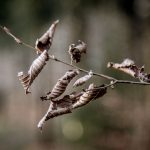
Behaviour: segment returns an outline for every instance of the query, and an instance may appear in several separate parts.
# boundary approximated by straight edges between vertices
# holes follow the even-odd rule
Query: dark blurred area
[[[48,121],[44,127],[42,135],[37,128],[37,124],[48,109],[48,102],[41,102],[40,97],[52,88],[59,78],[70,68],[56,62],[50,61],[35,81],[31,89],[33,93],[26,96],[22,87],[17,77],[17,72],[22,71],[26,72],[33,60],[37,57],[35,52],[31,49],[18,45],[7,35],[1,29],[0,34],[0,66],[1,70],[0,79],[0,150],[56,150],[100,150],[150,150],[150,107],[149,96],[150,98],[149,86],[131,85],[117,85],[114,90],[109,89],[107,94],[103,97],[90,104],[75,111],[71,114],[58,117]],[[60,21],[55,34],[53,44],[49,53],[54,55],[61,59],[69,62],[68,48],[71,43],[76,43],[79,39],[85,41],[88,46],[88,51],[78,66],[101,73],[103,73],[120,79],[135,80],[128,76],[116,71],[107,68],[107,62],[111,61],[116,62],[121,62],[124,58],[129,58],[133,60],[140,66],[145,65],[146,72],[150,72],[150,16],[150,0],[54,0],[12,0],[14,1],[6,0],[4,1],[0,0],[0,25],[8,27],[12,32],[26,42],[34,46],[36,39],[42,35],[47,30],[49,26],[54,20],[59,19]],[[103,83],[108,83],[108,81],[100,78],[95,77],[80,89],[87,87],[91,81],[99,85]],[[70,93],[74,90],[71,84],[66,93]]]

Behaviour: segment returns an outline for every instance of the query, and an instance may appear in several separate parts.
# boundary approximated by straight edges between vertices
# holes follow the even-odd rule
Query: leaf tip
[[[59,19],[58,18],[57,20],[53,22],[56,24],[60,23],[59,22]]]
[[[113,63],[112,62],[108,62],[107,67],[107,68],[111,68],[113,65]]]

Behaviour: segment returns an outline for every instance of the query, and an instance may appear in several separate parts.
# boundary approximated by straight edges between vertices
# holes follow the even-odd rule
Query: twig
[[[14,39],[17,44],[24,45],[26,47],[31,48],[29,49],[33,49],[37,51],[39,51],[37,49],[26,43],[25,43],[14,35],[14,34],[11,33],[9,29],[4,26],[4,27],[0,25],[0,28],[7,34]]]
[[[122,80],[117,80],[116,84],[117,83],[118,83],[121,84],[119,83],[126,84],[130,84],[143,85],[150,85],[150,83],[144,82],[138,82],[134,81]]]
[[[115,84],[129,84],[144,85],[150,85],[150,83],[143,82],[139,82],[124,80],[119,80],[113,77],[102,74],[95,72],[93,72],[93,75],[97,76],[113,81],[113,83],[106,86],[108,87]],[[0,28],[4,31],[15,40],[18,44],[23,45],[26,47],[31,48],[29,49],[33,49],[37,51],[39,50],[30,45],[24,42],[11,33],[7,28],[0,25]],[[49,55],[50,59],[60,63],[64,64],[73,68],[76,68],[85,73],[89,73],[89,71],[74,65],[66,62],[57,58],[53,55]]]
[[[89,73],[90,72],[84,69],[69,63],[63,61],[57,58],[53,55],[48,56],[51,58],[49,59],[51,59],[64,64],[73,68],[75,68],[85,73]],[[93,71],[93,75],[97,76],[110,80],[117,80],[115,78],[102,74],[94,72]]]

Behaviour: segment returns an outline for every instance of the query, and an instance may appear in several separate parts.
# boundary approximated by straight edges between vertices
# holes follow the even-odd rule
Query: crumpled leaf
[[[52,42],[54,35],[56,27],[59,22],[59,20],[55,20],[57,21],[54,21],[50,27],[46,32],[47,33],[43,33],[45,34],[43,35],[38,39],[36,40],[35,47],[38,51],[37,52],[38,54],[44,51],[45,50],[47,50],[47,52],[50,48],[52,44]]]
[[[92,91],[91,99],[94,100],[95,100],[101,97],[107,93],[107,89],[103,83],[102,85],[98,86],[94,86],[94,87]]]
[[[69,50],[68,51],[71,56],[71,61],[75,61],[75,63],[76,63],[80,62],[81,58],[81,54],[84,53],[86,53],[87,49],[87,46],[83,41],[79,40],[77,45],[73,44],[72,43],[69,47]]]
[[[136,67],[133,61],[129,59],[126,59],[121,63],[120,64],[118,63],[109,62],[107,66],[109,68],[113,68],[124,72],[132,76],[132,77],[136,77],[138,73],[138,70],[137,65]]]
[[[80,97],[83,93],[84,92],[78,92],[80,93],[74,92],[73,91],[70,95],[66,95],[62,98],[57,100],[56,102],[55,100],[57,108],[61,108],[72,107],[72,103],[73,104],[78,101]]]
[[[140,67],[136,66],[134,62],[135,61],[133,61],[129,59],[126,59],[121,63],[120,64],[118,63],[109,62],[107,65],[108,68],[113,68],[117,70],[123,71],[123,72],[128,74],[133,77],[138,79],[142,82],[150,82],[150,74],[145,73],[144,70],[144,66]]]
[[[43,117],[39,122],[37,126],[38,126],[38,128],[42,130],[42,128],[45,122],[50,119],[58,116],[61,115],[68,113],[71,113],[72,105],[73,104],[77,101],[82,94],[83,93],[78,93],[74,92],[69,95],[66,95],[62,98],[55,101],[50,101],[50,105],[46,113]]]
[[[150,83],[150,74],[146,73],[144,73],[144,67],[142,67],[139,73],[138,77],[141,82],[145,82]]]

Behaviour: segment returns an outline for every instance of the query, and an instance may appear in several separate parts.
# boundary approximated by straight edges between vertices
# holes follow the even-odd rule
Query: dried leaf
[[[50,119],[64,114],[71,113],[71,109],[69,108],[61,108],[54,110],[50,111],[48,110],[46,114],[44,116],[39,122],[37,126],[40,130],[42,130],[44,123]]]
[[[70,107],[71,108],[73,104],[77,102],[82,94],[84,93],[82,92],[78,92],[80,93],[74,92],[69,95],[65,95],[63,98],[56,101],[57,107],[57,108],[61,108]]]
[[[72,86],[80,86],[87,82],[93,75],[93,72],[91,71],[88,73],[89,74],[82,77],[75,81],[74,85]]]
[[[33,62],[29,70],[27,75],[23,75],[25,74],[23,72],[19,72],[18,74],[19,80],[21,81],[21,85],[22,84],[26,94],[30,93],[29,90],[29,88],[34,80],[38,75],[46,64],[46,60],[47,62],[49,57],[47,51],[45,51],[47,50],[43,51],[39,57],[33,61]]]
[[[59,22],[59,20],[56,20],[55,23],[54,21],[50,27],[43,36],[36,40],[35,48],[39,51],[36,53],[40,53],[44,51],[45,50],[47,50],[47,52],[50,48],[52,44],[52,42],[54,35],[56,27]]]
[[[37,126],[41,131],[42,129],[42,128],[45,122],[45,120],[50,112],[51,112],[56,109],[56,105],[55,107],[56,104],[51,101],[50,100],[50,104],[48,109],[45,115],[44,116],[39,122]]]
[[[136,78],[137,77],[139,73],[139,68],[133,63],[135,62],[129,59],[126,59],[121,63],[120,64],[118,63],[109,62],[107,66],[109,68],[113,68],[124,72],[130,75],[131,75],[131,76]]]
[[[87,90],[88,91],[86,91],[80,96],[79,100],[75,103],[74,103],[72,107],[75,108],[81,107],[81,106],[85,105],[91,101],[91,97],[93,92],[94,86],[94,84],[90,84]]]
[[[71,100],[69,95],[65,95],[61,100],[60,98],[57,102],[56,100],[57,107],[62,108],[70,107],[72,104],[72,100]]]
[[[78,45],[75,46],[75,48],[79,50],[81,53],[82,55],[82,53],[86,53],[87,49],[87,47],[86,43],[82,42],[84,41],[78,40]]]
[[[69,50],[68,51],[71,56],[71,60],[76,62],[76,63],[80,62],[81,56],[82,53],[86,53],[87,49],[87,46],[83,41],[79,40],[78,43],[78,45],[72,44],[69,46]]]
[[[150,83],[150,74],[145,73],[144,70],[144,66],[140,67],[137,67],[133,61],[129,59],[125,59],[121,64],[109,62],[107,66],[109,68],[113,68],[124,72],[132,76],[133,77],[138,79],[142,82],[146,82]]]
[[[75,76],[79,74],[79,70],[75,69],[74,70],[70,70],[65,73],[65,75],[60,78],[54,87],[51,92],[44,97],[41,98],[44,100],[49,100],[58,101],[54,98],[60,97],[59,96],[64,93],[67,87],[70,82]]]
[[[140,69],[138,77],[141,82],[145,82],[150,83],[150,74],[144,73],[144,67],[140,67],[142,68]]]
[[[91,99],[93,100],[97,99],[101,97],[107,93],[107,89],[104,84],[103,84],[99,86],[95,86],[92,91]]]
[[[75,108],[81,107],[81,106],[85,105],[91,101],[99,98],[100,97],[101,97],[107,93],[107,87],[106,89],[105,85],[97,86],[99,87],[94,86],[94,84],[90,84],[88,88],[88,89],[85,90],[85,92],[83,92],[79,99],[76,103],[74,103],[72,107]]]
[[[29,74],[25,75],[24,74],[23,72],[19,72],[18,75],[19,80],[20,80],[22,85],[24,89],[26,94],[31,93],[29,90],[30,74],[29,76]]]

